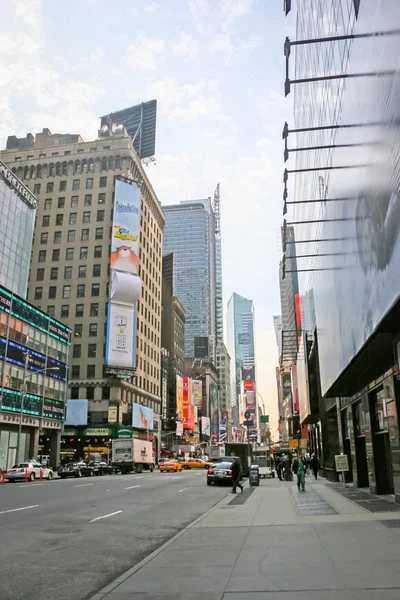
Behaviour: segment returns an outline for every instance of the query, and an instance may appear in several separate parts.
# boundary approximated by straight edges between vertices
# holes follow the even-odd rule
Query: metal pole
[[[22,424],[24,401],[26,393],[26,388],[27,372],[30,356],[28,351],[25,354],[24,372],[23,379],[23,383],[20,389],[20,399],[21,397],[20,404],[21,402],[20,411],[20,417],[18,431],[17,443],[16,462],[17,464],[19,461],[20,443],[22,431]]]
[[[248,458],[249,478],[249,484],[250,488],[252,486],[251,475],[251,450],[250,446],[249,429],[250,429],[248,424],[247,427],[247,438],[248,454]]]

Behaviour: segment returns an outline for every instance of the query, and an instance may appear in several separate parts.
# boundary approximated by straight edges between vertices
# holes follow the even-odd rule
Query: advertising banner
[[[118,422],[118,402],[115,402],[111,401],[110,403],[109,401],[108,414],[108,423],[110,424],[114,424]]]
[[[201,434],[209,438],[211,434],[210,419],[209,417],[201,417]]]
[[[293,402],[293,413],[295,414],[299,414],[299,394],[298,390],[297,371],[297,366],[292,364],[291,369],[291,386]]]
[[[112,366],[127,368],[134,368],[135,364],[135,356],[134,356],[136,333],[136,308],[133,306],[127,306],[120,304],[109,302],[108,307],[106,347],[106,364]]]
[[[176,422],[176,436],[180,437],[183,436],[183,423]]]
[[[127,272],[138,275],[139,257],[140,207],[140,188],[117,180],[115,182],[115,196],[113,216],[111,248],[110,268],[123,272]]]
[[[132,427],[140,429],[146,429],[153,430],[153,409],[144,406],[133,402],[132,407]]]
[[[244,388],[246,390],[255,390],[253,389],[255,388],[254,381],[247,380],[243,382]]]
[[[219,440],[220,442],[224,442],[228,440],[226,439],[227,435],[227,424],[225,420],[221,420],[220,422],[219,429]]]
[[[88,399],[68,399],[66,405],[66,412],[65,425],[74,425],[79,426],[88,424]]]
[[[182,378],[183,380],[183,413],[184,421],[183,423],[184,429],[194,430],[194,410],[193,405],[191,402],[191,397],[192,383],[191,379],[186,376]]]
[[[183,378],[179,376],[177,376],[176,393],[176,418],[178,421],[183,423],[184,416],[183,397]]]
[[[218,393],[218,389],[216,384],[211,383],[209,387],[209,394],[211,422],[211,442],[217,443],[219,440],[219,420]]]
[[[304,350],[306,345],[306,334],[303,333],[300,346],[297,363],[297,379],[299,402],[300,425],[304,421],[311,412],[309,395],[308,376],[308,369],[307,352]]]
[[[245,396],[246,409],[253,408],[255,409],[256,405],[256,395],[255,391],[246,391]]]
[[[202,404],[202,381],[200,380],[192,380],[192,401],[194,405],[201,408]]]
[[[242,368],[242,380],[245,381],[255,381],[255,367],[253,366],[247,366]]]

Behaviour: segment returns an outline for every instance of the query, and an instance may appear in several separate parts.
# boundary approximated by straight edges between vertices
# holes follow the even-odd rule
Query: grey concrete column
[[[61,431],[56,430],[51,433],[50,448],[50,466],[54,469],[59,465],[60,459],[60,453],[61,435]]]
[[[28,457],[31,458],[36,458],[38,457],[39,435],[39,428],[36,428],[32,430],[30,434],[29,447]]]

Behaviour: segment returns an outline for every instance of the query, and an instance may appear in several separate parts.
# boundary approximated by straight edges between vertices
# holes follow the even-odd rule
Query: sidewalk
[[[241,494],[230,495],[206,515],[196,521],[155,552],[93,597],[93,600],[226,600],[396,600],[400,597],[400,513],[392,503],[382,504],[386,512],[370,512],[350,499],[353,490],[346,491],[346,496],[324,480],[313,482],[307,477],[306,492],[299,492],[294,482],[280,482],[276,480],[262,480],[259,487],[247,489]]]

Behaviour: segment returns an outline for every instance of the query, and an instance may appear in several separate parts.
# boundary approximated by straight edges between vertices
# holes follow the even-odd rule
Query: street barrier
[[[4,484],[5,484],[5,470],[3,467],[1,474],[1,483]]]
[[[40,481],[42,481],[43,477],[43,470],[41,466],[40,468]]]

